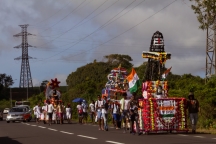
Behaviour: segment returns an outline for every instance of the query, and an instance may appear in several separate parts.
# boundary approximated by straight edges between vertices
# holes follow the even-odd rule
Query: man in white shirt
[[[69,103],[66,108],[66,118],[69,124],[70,122],[71,124],[71,107]]]
[[[123,125],[124,133],[125,133],[127,129],[129,130],[130,129],[129,114],[129,110],[128,106],[129,100],[127,98],[127,93],[123,93],[123,95],[122,93],[123,97],[120,101],[120,110],[123,122],[122,127]]]
[[[89,106],[90,115],[92,123],[94,122],[95,114],[95,103],[92,99],[92,101]]]
[[[48,105],[46,101],[44,104],[44,106],[42,106],[42,110],[44,118],[43,123],[44,121],[44,125],[46,123],[47,119],[47,115]]]
[[[82,105],[81,101],[77,106],[78,115],[79,119],[79,123],[82,124],[83,114],[83,109],[81,105]]]
[[[41,110],[40,103],[37,103],[39,104],[35,107],[36,119],[36,123],[38,123],[41,115]]]
[[[34,120],[37,121],[37,117],[36,108],[37,105],[33,107],[33,110]]]
[[[102,119],[102,114],[103,100],[101,100],[101,96],[99,95],[98,94],[98,99],[95,103],[95,107],[97,112],[97,117],[99,126],[99,130],[104,130],[104,126],[102,122],[103,122]]]
[[[52,117],[54,109],[53,105],[49,102],[51,101],[48,101],[47,110],[48,115],[49,119],[49,125],[51,125],[52,121]]]

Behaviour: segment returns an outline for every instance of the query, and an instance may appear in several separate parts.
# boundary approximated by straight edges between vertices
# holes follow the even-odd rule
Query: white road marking
[[[189,135],[179,134],[177,135],[182,136],[187,136]]]
[[[54,131],[58,131],[55,129],[48,128],[48,129]]]
[[[125,144],[123,143],[113,141],[107,141],[105,142],[116,144]]]
[[[26,125],[30,125],[31,124],[25,123]]]
[[[193,136],[199,138],[205,138],[202,136]]]
[[[59,131],[62,133],[69,134],[73,134],[75,133],[64,132],[66,131]]]
[[[77,136],[87,138],[92,139],[96,139],[98,138],[92,137],[81,135],[77,135]]]
[[[36,125],[30,125],[33,126],[38,126]]]
[[[216,139],[216,138],[212,138],[212,139]]]
[[[41,128],[47,128],[45,127],[41,126],[37,126]]]

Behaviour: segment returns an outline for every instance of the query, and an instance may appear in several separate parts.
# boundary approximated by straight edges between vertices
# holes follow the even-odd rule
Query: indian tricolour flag
[[[139,86],[140,86],[140,81],[138,76],[134,69],[135,68],[132,68],[132,72],[130,74],[126,79],[128,80],[129,85],[130,93],[136,92],[137,91]]]
[[[168,74],[171,70],[172,67],[171,67],[165,71],[162,75],[162,79],[166,79],[166,78]]]

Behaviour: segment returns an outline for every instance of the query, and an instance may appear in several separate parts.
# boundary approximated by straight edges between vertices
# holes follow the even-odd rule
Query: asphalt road
[[[140,135],[140,136],[127,133],[126,134],[121,130],[116,130],[113,128],[109,128],[109,131],[99,131],[97,126],[90,124],[85,125],[75,124],[77,123],[69,124],[62,124],[64,125],[57,124],[53,124],[50,126],[46,124],[41,123],[37,124],[35,122],[23,123],[15,122],[17,123],[7,123],[4,121],[0,121],[0,144],[72,144],[70,143],[79,144],[91,143],[98,144],[157,144],[216,144],[216,135],[206,134],[189,134],[191,133],[185,134],[158,134]]]

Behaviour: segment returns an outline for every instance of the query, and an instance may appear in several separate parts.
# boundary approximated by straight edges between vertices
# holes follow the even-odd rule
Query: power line
[[[75,56],[82,54],[90,50],[95,49],[107,43],[120,36],[124,34],[134,28],[141,24],[155,15],[163,10],[168,7],[172,4],[178,0],[175,0],[173,1],[166,6],[161,9],[152,15],[140,22],[127,30],[114,37],[107,41],[96,47],[90,49],[78,54],[72,56],[72,57]]]
[[[46,43],[39,46],[40,47],[49,43],[55,40],[63,35],[68,32],[75,28],[83,21],[93,13],[97,10],[104,4],[109,0],[107,0],[105,1],[99,6],[89,14],[82,20],[74,26],[72,27],[68,30],[64,32],[58,36],[54,39]]]
[[[102,13],[114,5],[113,5],[116,4],[119,0],[114,1],[115,2],[108,6],[108,7],[99,13],[93,16],[93,17],[80,24],[81,24],[73,28],[73,29],[79,27],[82,25],[90,21],[90,20],[94,19],[96,17],[99,15],[102,14]],[[57,36],[61,35],[62,34],[66,33],[67,31],[70,31],[70,30],[64,31],[64,32],[57,34]],[[71,29],[72,30],[72,29]],[[57,38],[58,38],[58,37]]]
[[[127,5],[122,11],[118,12],[115,16],[114,14],[114,17],[113,17],[104,24],[94,31],[88,35],[83,38],[72,46],[73,47],[83,40],[90,36],[99,30],[103,28],[104,28],[105,24],[106,26],[109,24],[106,24],[110,22],[110,20],[112,20],[114,18],[124,10],[127,8],[137,0],[132,1],[129,5]],[[44,59],[45,60],[55,56],[65,51],[70,48],[72,47],[70,47],[66,49],[57,54],[54,55],[48,58]],[[142,0],[144,1],[146,0]],[[136,6],[138,6],[137,4]]]
[[[64,9],[66,8],[64,7],[68,7],[73,1],[71,1],[65,5],[60,9],[56,12],[47,18],[44,19],[40,21],[34,25],[30,25],[30,26],[34,26],[38,25],[38,24],[48,20],[53,17],[53,16],[57,14]]]
[[[43,31],[42,33],[43,33],[49,29],[53,27],[66,18],[72,13],[77,10],[80,6],[86,2],[86,0],[85,0],[81,2],[76,8],[71,11],[69,12],[71,13],[69,13],[58,21],[54,24],[48,28]]]

